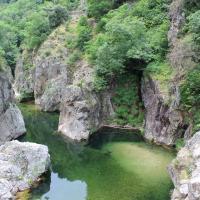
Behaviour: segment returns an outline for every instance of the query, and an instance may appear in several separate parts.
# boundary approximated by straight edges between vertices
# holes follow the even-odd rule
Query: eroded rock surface
[[[25,126],[22,114],[18,108],[15,104],[14,99],[14,92],[13,92],[11,84],[7,77],[5,73],[1,72],[0,75],[0,145],[5,142],[18,137],[26,132]]]
[[[79,59],[72,67],[67,61],[70,56],[70,52],[66,46],[67,41],[66,40],[68,33],[65,26],[61,26],[56,29],[41,46],[33,59],[34,76],[30,74],[26,77],[34,77],[33,88],[35,103],[44,111],[60,111],[60,117],[58,130],[64,135],[74,140],[80,141],[81,140],[87,140],[90,133],[100,127],[105,119],[110,117],[113,113],[111,101],[111,95],[107,92],[100,94],[95,93],[92,88],[94,76],[93,68],[83,59]],[[32,91],[32,85],[24,84],[29,87],[22,88],[23,84],[20,85],[20,79],[26,78],[21,75],[26,73],[21,70],[23,65],[20,60],[16,72],[18,77],[15,83],[18,84],[18,91],[23,91],[25,88],[26,94],[29,90]],[[23,82],[27,84],[27,81]]]
[[[15,70],[15,79],[13,89],[14,87],[15,94],[18,100],[20,101],[24,101],[28,100],[33,99],[34,95],[34,80],[35,70],[33,66],[32,56],[30,53],[24,52],[23,53],[18,59]]]
[[[142,96],[145,108],[146,108],[145,121],[145,138],[156,143],[167,145],[173,145],[176,139],[180,136],[179,131],[182,121],[182,117],[180,112],[178,109],[180,103],[180,99],[178,87],[175,86],[173,87],[170,86],[163,89],[161,84],[156,80],[149,74],[144,77],[142,83]]]
[[[170,29],[168,33],[168,37],[169,43],[173,46],[175,46],[178,36],[178,34],[182,25],[185,21],[185,15],[183,10],[184,6],[184,0],[173,0],[170,6],[169,15],[171,19],[171,24]]]
[[[98,95],[91,91],[90,92],[87,88],[83,88],[73,85],[67,87],[65,94],[64,92],[61,110],[58,130],[64,135],[74,140],[79,141],[84,140],[88,140],[90,134],[99,128],[103,124],[104,120],[111,116],[113,114],[112,105],[110,101],[109,95]]]
[[[175,188],[172,195],[171,199],[174,200],[199,200],[200,198],[200,132],[197,132],[186,144],[179,152],[176,158],[172,162],[168,168],[169,173],[173,181]]]
[[[48,170],[50,163],[50,157],[48,153],[48,149],[46,146],[27,142],[23,143],[16,141],[12,141],[10,142],[6,142],[4,145],[0,146],[0,199],[3,200],[14,199],[14,195],[19,191],[21,191],[30,188],[33,183],[38,179],[38,177]]]
[[[61,26],[53,32],[40,48],[37,53],[34,59],[35,73],[35,82],[34,87],[35,103],[40,106],[42,110],[47,111],[53,111],[60,110],[61,96],[66,86],[69,81],[69,71],[67,67],[66,60],[68,55],[67,52],[67,48],[65,47],[66,41],[66,30],[64,26]]]

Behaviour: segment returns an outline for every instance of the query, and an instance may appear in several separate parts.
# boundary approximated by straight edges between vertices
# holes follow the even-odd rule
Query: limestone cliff
[[[6,73],[2,72],[0,72],[0,145],[5,142],[18,137],[26,132],[24,121],[21,113],[14,101],[14,94],[11,83],[10,82],[7,77]]]
[[[58,130],[65,136],[75,140],[87,140],[90,133],[100,127],[105,119],[109,118],[113,113],[112,105],[110,101],[111,97],[107,91],[99,95],[93,91],[92,84],[94,76],[93,69],[85,59],[79,59],[72,68],[68,63],[68,59],[72,53],[67,49],[68,29],[63,25],[62,25],[56,29],[41,46],[35,55],[31,59],[32,66],[27,70],[23,63],[26,56],[19,58],[18,64],[16,68],[16,73],[15,86],[16,92],[25,101],[25,97],[32,93],[34,94],[35,103],[44,111],[60,111],[60,117]]]
[[[173,145],[177,138],[181,136],[180,127],[181,129],[182,118],[181,114],[178,108],[180,104],[180,98],[179,91],[177,86],[168,86],[164,89],[159,81],[155,77],[150,74],[144,76],[142,83],[142,94],[144,105],[146,109],[145,120],[145,138],[156,143],[166,145]],[[170,84],[169,82],[165,84]]]
[[[180,108],[180,84],[184,76],[186,70],[195,66],[194,58],[195,54],[191,45],[192,43],[188,37],[180,38],[179,35],[181,28],[185,21],[184,6],[184,0],[173,0],[170,6],[169,13],[171,22],[170,27],[168,34],[168,40],[170,47],[169,52],[167,56],[167,61],[166,61],[171,69],[172,73],[166,82],[166,77],[159,77],[163,75],[161,73],[157,77],[147,71],[144,76],[142,83],[142,95],[144,103],[146,109],[145,122],[145,138],[154,142],[166,145],[171,145],[175,144],[176,139],[182,137],[186,133],[190,138],[191,130],[189,134],[188,131],[192,129],[184,130],[188,127],[192,127],[188,124],[185,124],[182,112],[184,112]]]

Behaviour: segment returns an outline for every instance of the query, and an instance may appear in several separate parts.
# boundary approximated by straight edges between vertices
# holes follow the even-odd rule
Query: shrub
[[[35,14],[31,15],[25,25],[24,39],[24,44],[30,49],[38,48],[43,41],[45,40],[48,35],[50,31],[49,23],[47,18],[43,17],[44,16],[40,13],[33,13]]]
[[[143,106],[141,105],[138,93],[139,89],[138,87],[140,79],[135,75],[128,74],[124,74],[116,80],[117,85],[114,91],[115,91],[114,96],[112,100],[113,101],[116,115],[114,119],[113,118],[114,122],[118,123],[121,125],[128,125],[126,124],[137,127],[143,126],[142,125],[144,119]]]
[[[114,5],[112,0],[88,0],[88,15],[89,17],[93,17],[97,19],[98,20],[105,14],[110,10],[111,10]]]
[[[68,14],[67,10],[63,7],[59,5],[57,6],[55,6],[55,7],[48,10],[47,9],[48,15],[48,16],[50,28],[52,28],[52,29],[57,27],[68,19]]]
[[[190,122],[192,120],[194,127],[193,131],[198,131],[200,128],[200,118],[199,114],[200,108],[200,84],[199,86],[200,80],[200,67],[196,67],[195,69],[189,71],[189,72],[186,77],[186,79],[182,85],[181,88],[181,104],[184,110],[187,111],[189,116],[193,116],[189,118]]]
[[[87,50],[88,57],[90,58],[95,65],[96,76],[95,87],[103,89],[110,84],[114,78],[125,72],[129,68],[142,67],[152,61],[157,62],[161,62],[164,58],[168,48],[167,34],[169,26],[169,20],[167,16],[166,1],[162,0],[157,1],[147,0],[141,0],[132,5],[130,4],[125,4],[117,9],[108,13],[106,16],[101,19],[101,32],[93,40],[88,43]],[[137,63],[143,63],[140,67]],[[138,66],[134,66],[136,62]]]
[[[197,67],[189,72],[184,83],[183,84],[181,88],[182,103],[186,106],[189,107],[196,106],[200,106],[200,84],[199,86],[200,80],[200,67]]]
[[[86,17],[81,17],[78,24],[77,29],[78,36],[77,37],[77,47],[82,50],[84,50],[85,44],[91,39],[92,35],[92,29],[88,22]]]
[[[194,38],[195,41],[198,42],[199,46],[200,44],[200,10],[199,10],[188,17],[189,22],[188,25],[189,32],[193,34]]]

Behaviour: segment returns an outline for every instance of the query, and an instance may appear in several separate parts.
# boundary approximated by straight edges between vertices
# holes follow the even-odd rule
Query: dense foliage
[[[132,62],[132,67],[138,67],[137,64],[140,63],[147,64],[151,62],[162,60],[166,52],[168,46],[167,37],[167,31],[169,27],[169,20],[166,13],[167,11],[167,5],[165,0],[160,1],[142,0],[134,4],[125,4],[117,9],[108,13],[105,17],[103,17],[99,23],[101,24],[101,31],[88,43],[87,52],[92,61],[96,67],[96,79],[95,86],[97,90],[103,89],[109,85],[115,77],[125,72],[128,64]]]
[[[116,116],[113,120],[116,123],[122,125],[128,125],[140,128],[143,124],[144,113],[143,110],[143,106],[140,99],[139,100],[140,86],[140,82],[139,77],[138,75],[130,74],[125,74],[116,80],[117,84],[115,89],[115,93],[112,100],[114,104]]]
[[[192,44],[193,51],[195,56],[192,61],[194,62],[196,67],[194,68],[193,69],[190,65],[185,71],[185,77],[181,86],[181,102],[182,108],[185,112],[185,117],[186,123],[191,124],[193,124],[193,132],[198,131],[200,128],[200,106],[199,102],[200,98],[200,90],[199,86],[200,80],[199,53],[200,47],[200,2],[197,0],[184,0],[185,11],[186,15],[186,22],[184,26],[183,27],[183,32],[182,37],[185,38],[188,36],[192,39],[188,41],[191,46]]]
[[[199,86],[200,80],[200,67],[197,67],[196,69],[190,70],[186,77],[186,79],[182,85],[181,90],[181,97],[182,105],[184,110],[188,111],[189,121],[193,120],[194,127],[194,131],[195,131],[199,130],[200,126],[200,118],[199,114],[200,108],[200,84]]]
[[[40,45],[47,37],[53,29],[62,23],[67,19],[68,15],[67,11],[73,7],[77,4],[78,0],[60,0],[56,1],[38,0],[18,0],[13,2],[12,0],[10,4],[4,4],[0,6],[0,49],[4,52],[3,54],[6,59],[8,64],[14,69],[18,53],[24,49],[32,50],[37,49]]]

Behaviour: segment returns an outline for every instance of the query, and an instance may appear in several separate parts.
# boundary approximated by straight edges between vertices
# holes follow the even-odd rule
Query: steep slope
[[[5,72],[0,72],[0,145],[5,142],[18,137],[26,132],[24,121],[21,113],[14,101],[14,92],[12,88],[12,86]]]

